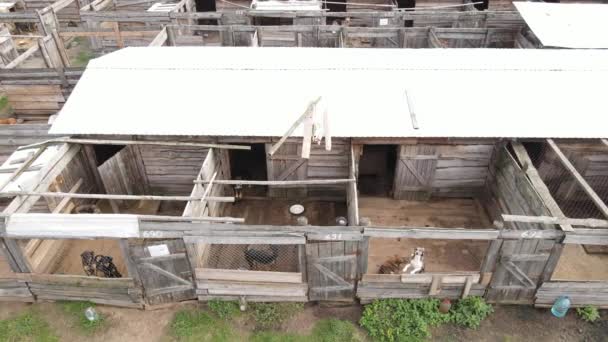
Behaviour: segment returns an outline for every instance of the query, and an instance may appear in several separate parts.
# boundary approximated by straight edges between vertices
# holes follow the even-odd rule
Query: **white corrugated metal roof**
[[[50,134],[202,135],[215,136],[282,136],[313,99],[322,96],[329,113],[331,135],[335,137],[520,137],[589,138],[606,137],[606,117],[608,102],[602,85],[608,77],[608,51],[599,50],[459,49],[359,49],[273,48],[146,47],[125,49],[91,61],[51,129]],[[406,90],[412,102],[420,129],[413,129],[405,95]]]
[[[540,40],[544,46],[570,48],[608,48],[608,5],[604,4],[580,4],[570,3],[566,4],[534,2],[514,2],[515,6],[533,32]]]

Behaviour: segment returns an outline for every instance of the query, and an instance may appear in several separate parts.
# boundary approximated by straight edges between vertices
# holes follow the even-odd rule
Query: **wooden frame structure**
[[[422,163],[442,165],[442,180],[448,172],[456,177],[464,168],[479,167],[461,160],[480,160],[480,151],[487,151],[486,172],[479,175],[483,183],[432,183],[423,190],[407,188],[411,193],[394,193],[416,201],[447,196],[483,195],[491,206],[493,226],[459,228],[411,226],[384,226],[359,217],[362,209],[357,188],[362,146],[379,143],[370,139],[333,140],[336,161],[325,160],[325,166],[318,164],[318,152],[313,147],[309,159],[331,177],[324,179],[310,178],[311,165],[302,166],[306,172],[292,171],[297,178],[277,179],[270,172],[268,181],[231,180],[228,149],[242,147],[230,143],[248,139],[224,137],[206,142],[150,141],[95,139],[60,139],[34,146],[42,150],[54,145],[58,152],[46,165],[36,169],[38,180],[32,188],[17,192],[4,190],[1,197],[15,197],[4,210],[1,228],[2,249],[13,272],[10,276],[2,276],[0,298],[13,300],[84,299],[106,304],[139,307],[192,299],[207,300],[212,299],[262,301],[352,301],[356,296],[364,303],[380,298],[463,297],[479,294],[491,301],[505,303],[534,303],[539,306],[548,306],[557,295],[569,294],[575,305],[593,304],[605,307],[602,292],[592,292],[606,287],[606,280],[555,281],[552,276],[565,246],[571,244],[608,245],[608,218],[567,218],[561,208],[563,199],[555,199],[525,148],[520,142],[512,142],[507,150],[505,143],[497,140],[467,140],[419,139],[414,145],[406,139],[391,141],[402,148],[401,156],[410,156],[409,167],[402,172],[421,172]],[[429,272],[415,275],[385,275],[368,273],[368,252],[371,239],[397,239],[408,240],[487,241],[487,251],[478,271]],[[222,216],[225,206],[232,205],[231,189],[233,185],[268,186],[270,197],[287,195],[302,199],[324,193],[343,197],[347,210],[347,226],[256,225],[244,223],[243,218]],[[108,239],[118,242],[128,273],[124,278],[115,279],[37,272],[27,248],[34,244],[57,249],[66,238],[76,245],[83,239]],[[210,269],[204,264],[209,246],[216,244],[270,244],[299,246],[298,273]],[[177,195],[172,189],[158,186],[159,179],[143,170],[151,170],[145,148],[170,148],[174,158],[183,159],[197,150],[203,157],[187,157],[202,165],[190,180],[190,195]],[[184,201],[188,204],[179,216],[120,213],[120,201]],[[94,199],[109,200],[114,214],[68,214],[76,205]],[[100,167],[96,167],[93,145],[122,144],[126,147]],[[568,168],[593,203],[602,209],[605,205],[601,196],[585,181],[584,171]],[[129,194],[117,193],[116,186],[104,181],[106,172],[142,186],[128,190]],[[22,163],[4,184],[17,179],[42,152],[38,152]],[[591,159],[602,161],[601,153],[608,153],[605,144],[596,142]],[[278,154],[283,157],[300,141],[288,137]],[[283,170],[289,165],[279,164],[268,155],[267,167]],[[150,246],[164,246],[167,250],[162,256],[151,252]],[[566,145],[548,140],[546,147],[555,151]],[[565,166],[574,165],[563,152],[557,156]],[[42,204],[48,213],[31,213]],[[172,158],[158,164],[168,168]],[[394,176],[400,183],[405,180],[398,173]],[[265,139],[269,148],[276,139]],[[166,194],[153,194],[154,187]],[[430,155],[442,156],[431,162]],[[419,191],[429,191],[422,198]]]

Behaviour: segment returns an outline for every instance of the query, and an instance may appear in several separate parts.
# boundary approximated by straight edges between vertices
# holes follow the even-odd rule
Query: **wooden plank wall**
[[[0,302],[5,301],[16,302],[14,301],[25,302],[33,302],[34,298],[32,294],[25,283],[15,278],[0,278]]]
[[[332,139],[332,147],[330,151],[326,151],[324,143],[320,145],[314,144],[311,147],[310,157],[307,161],[301,159],[301,147],[302,143],[301,139],[288,139],[279,149],[275,155],[267,157],[267,162],[268,180],[303,180],[326,179],[341,179],[348,178],[349,170],[350,140],[344,139]],[[271,189],[270,194],[275,197],[305,196],[312,197],[345,197],[345,188],[342,184],[336,186],[310,186],[306,188],[286,189]],[[293,165],[299,162],[304,162],[296,170],[281,179],[282,174]],[[273,145],[267,144],[267,150]]]
[[[217,149],[209,149],[209,150],[200,170],[200,180],[211,180],[214,174],[216,175],[215,179],[230,179],[230,162],[227,150]],[[211,216],[215,217],[222,216],[226,203],[218,202],[212,202],[205,201],[192,203],[192,216]],[[229,191],[228,186],[222,185],[213,185],[208,195],[212,197],[229,195]],[[196,184],[191,194],[197,196],[201,196],[205,192],[205,188],[201,184]],[[196,176],[191,179],[196,179]]]
[[[307,302],[308,285],[302,280],[302,273],[282,272],[249,271],[235,270],[209,269],[197,268],[195,272],[197,276],[197,293],[200,301],[207,301],[216,299],[225,300],[239,300],[242,295],[246,297],[247,301],[254,302],[258,301],[275,302],[289,301],[290,302]]]
[[[534,282],[538,284],[540,280],[550,255],[555,244],[555,240],[531,239],[529,240],[504,240],[498,254],[496,267],[487,297],[490,301],[503,302],[515,302],[530,303],[536,289],[522,289],[522,284],[506,268],[501,266],[501,259],[506,256],[531,255],[537,256],[531,260],[518,261],[516,266]],[[499,151],[495,173],[493,181],[488,184],[489,195],[485,202],[493,219],[498,219],[500,214],[506,214],[540,216],[546,215],[550,216],[549,212],[523,172],[516,163],[512,156],[504,148]],[[554,225],[549,225],[522,223],[505,223],[506,228],[523,230],[534,229],[555,229]]]
[[[404,200],[407,193],[423,193],[424,197],[432,196],[439,197],[475,197],[482,193],[484,189],[494,151],[494,146],[492,142],[482,144],[464,144],[460,145],[436,144],[401,145],[395,178],[395,197]],[[424,177],[426,185],[421,183],[404,164],[405,160],[409,160],[417,170],[420,175]]]
[[[56,12],[57,18],[62,22],[73,22],[77,23],[80,22],[80,18],[79,11],[80,13],[79,1],[73,1],[65,7],[57,11]],[[26,10],[34,12],[46,8],[54,4],[57,0],[23,0]]]
[[[3,72],[0,81],[0,90],[4,91],[8,98],[9,104],[13,109],[16,118],[36,122],[47,122],[50,115],[55,114],[61,109],[83,72],[83,68],[67,68],[63,74],[59,74],[55,69],[11,69]]]
[[[99,304],[104,304],[124,307],[139,308],[143,308],[142,299],[142,292],[140,288],[136,286],[133,278],[105,278],[71,275],[61,275],[35,274],[28,273],[24,274],[20,274],[21,279],[26,281],[32,292],[38,300],[63,300],[90,301]]]
[[[77,192],[82,193],[93,193],[98,191],[93,174],[89,166],[83,149],[74,157],[49,186],[48,191],[69,192],[80,179],[82,183]],[[31,239],[23,249],[26,256],[30,262],[33,271],[37,273],[52,273],[56,268],[62,258],[69,241],[58,239],[50,240]],[[73,199],[60,213],[70,213],[78,204],[89,203],[93,200],[79,199]],[[62,199],[60,198],[50,197],[45,199],[49,210],[53,211]]]
[[[193,182],[200,170],[202,163],[207,155],[208,149],[204,148],[169,146],[162,146],[140,145],[139,148],[142,158],[146,175],[149,183],[151,194],[162,195],[188,195],[192,190],[193,186]]]
[[[551,307],[559,296],[569,296],[573,307],[581,307],[587,305],[591,305],[603,309],[608,309],[608,281],[550,281],[542,284],[537,291],[534,305],[537,307]]]
[[[107,194],[117,194],[140,195],[148,194],[148,183],[144,167],[143,161],[139,152],[139,146],[135,145],[128,145],[111,158],[98,167]]]
[[[390,275],[366,274],[358,284],[357,289],[357,295],[360,299],[362,304],[368,303],[376,299],[389,298],[425,298],[429,297],[454,299],[461,298],[465,287],[465,282],[453,283],[445,284],[441,285],[440,290],[437,294],[430,295],[431,282],[419,282],[403,283],[401,280],[401,275]],[[486,288],[484,285],[475,282],[471,287],[469,295],[474,296],[483,296]]]
[[[45,124],[17,124],[15,125],[4,125],[0,126],[0,164],[4,163],[16,149],[20,146],[32,144],[52,138],[48,135],[48,131],[51,125]]]

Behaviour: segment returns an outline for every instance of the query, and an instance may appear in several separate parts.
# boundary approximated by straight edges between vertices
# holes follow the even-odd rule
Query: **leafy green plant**
[[[58,303],[65,314],[66,313],[77,327],[85,334],[92,334],[99,330],[102,327],[106,326],[107,321],[105,319],[102,314],[98,312],[99,319],[92,321],[88,320],[85,315],[85,310],[89,307],[95,307],[94,303],[86,301],[63,301]]]
[[[0,320],[0,341],[14,342],[21,341],[48,342],[58,342],[59,340],[57,336],[52,332],[47,322],[43,320],[37,312],[32,310],[28,310],[20,315],[10,319]]]
[[[583,320],[591,323],[597,321],[600,317],[599,311],[596,307],[588,305],[580,308],[577,308],[576,311],[577,315]]]
[[[217,319],[205,312],[193,310],[182,310],[177,312],[170,326],[171,335],[180,341],[215,342],[221,342],[234,341],[238,340],[235,333],[230,328],[225,321]]]
[[[377,300],[366,306],[360,321],[361,326],[367,330],[370,336],[377,340],[390,342],[397,341],[412,341],[410,342],[422,341],[430,337],[429,327],[436,326],[449,320],[449,315],[444,315],[439,312],[439,308],[440,300],[431,298],[414,300],[390,299]]]
[[[446,315],[439,311],[440,300],[434,298],[416,299],[387,299],[377,300],[366,306],[359,324],[367,330],[370,336],[377,340],[390,342],[399,341],[418,342],[430,338],[430,328],[445,323],[452,323],[470,328],[477,328],[483,319],[493,312],[492,306],[488,304],[480,297],[473,296],[457,301]]]
[[[218,317],[222,319],[228,319],[237,315],[240,313],[239,304],[234,301],[228,301],[212,300],[207,303],[208,308]]]
[[[491,305],[486,303],[483,298],[475,296],[470,296],[455,303],[452,307],[449,313],[449,318],[452,323],[474,329],[478,328],[483,320],[493,312],[493,309]]]
[[[303,308],[303,304],[299,303],[254,303],[250,305],[253,310],[252,312],[252,316],[255,322],[257,330],[264,330],[277,328],[285,321],[290,318]]]

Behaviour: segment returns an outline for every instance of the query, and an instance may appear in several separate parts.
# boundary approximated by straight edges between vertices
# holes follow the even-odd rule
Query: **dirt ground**
[[[419,239],[397,239],[371,238],[369,247],[368,268],[368,273],[378,273],[380,266],[395,255],[409,258],[417,247],[425,248],[424,258],[425,272],[445,272],[468,271],[478,271],[488,246],[488,241],[466,240],[441,240]]]
[[[449,325],[442,326],[432,331],[432,341],[449,341],[514,342],[523,341],[546,342],[562,341],[583,342],[599,342],[608,341],[608,312],[603,311],[601,321],[591,324],[577,318],[573,310],[563,319],[552,317],[548,309],[535,309],[529,306],[495,306],[495,312],[476,330],[464,329]],[[60,336],[60,340],[69,342],[86,340],[90,342],[103,341],[128,341],[133,342],[166,341],[168,328],[175,312],[182,309],[196,307],[196,303],[187,303],[164,309],[148,311],[99,306],[98,310],[110,321],[109,327],[91,336],[83,337],[75,328],[71,327],[71,322],[62,314],[59,307],[52,303],[33,304],[49,323],[54,331]],[[327,318],[336,318],[350,321],[357,324],[363,308],[357,305],[349,306],[311,305],[284,324],[282,331],[301,334],[309,334],[317,320]],[[17,314],[32,304],[19,303],[1,303],[0,308],[0,319],[5,319]],[[235,329],[252,329],[253,327],[235,324]]]
[[[588,254],[582,245],[576,245],[566,244],[563,251],[555,271],[552,276],[552,280],[608,280],[608,254]]]

